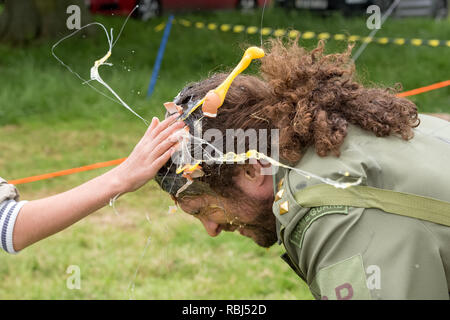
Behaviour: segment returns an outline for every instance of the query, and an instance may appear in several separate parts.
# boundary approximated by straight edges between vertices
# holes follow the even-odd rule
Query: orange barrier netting
[[[118,159],[104,162],[102,162],[93,164],[76,168],[69,169],[56,172],[24,178],[15,180],[8,181],[8,183],[16,185],[28,183],[41,180],[44,180],[56,177],[68,175],[81,172],[102,168],[110,166],[117,165],[123,162],[127,158]]]
[[[8,181],[8,183],[16,185],[28,183],[37,181],[44,180],[56,177],[68,175],[91,170],[117,165],[123,162],[127,158],[119,159],[103,162],[93,164],[76,168],[69,169],[56,172],[24,178],[15,180]],[[442,82],[437,83],[427,86],[404,92],[397,94],[398,97],[402,97],[411,96],[445,87],[450,85],[450,79]]]
[[[403,97],[415,95],[429,91],[445,87],[450,85],[450,80],[448,80],[441,82],[437,83],[427,86],[408,91],[397,94],[398,97]]]

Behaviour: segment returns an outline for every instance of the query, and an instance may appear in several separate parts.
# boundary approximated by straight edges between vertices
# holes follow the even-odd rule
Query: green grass
[[[116,204],[117,214],[108,206],[65,231],[28,248],[15,257],[0,253],[0,272],[2,279],[0,298],[11,299],[306,299],[312,298],[306,286],[279,257],[283,249],[277,246],[267,250],[258,247],[250,240],[234,234],[223,234],[217,238],[209,238],[200,223],[187,215],[166,213],[171,201],[153,182],[138,191],[120,198]],[[0,44],[0,151],[0,177],[14,179],[127,156],[145,130],[144,124],[121,106],[110,101],[84,85],[51,57],[52,42],[41,41],[28,48],[11,48]],[[153,28],[168,17],[162,17],[148,23],[130,20],[110,59],[114,67],[102,67],[102,77],[140,114],[149,119],[163,114],[162,102],[171,100],[186,83],[199,80],[214,72],[230,70],[238,62],[246,45],[259,45],[259,36],[184,27],[178,24],[173,26],[154,94],[149,100],[145,95],[162,33],[156,33]],[[357,63],[358,71],[365,84],[393,85],[398,82],[407,90],[448,79],[450,67],[449,48],[437,48],[370,44]],[[276,10],[266,10],[264,26],[346,34],[368,35],[364,19],[355,17],[346,19],[336,13],[326,18],[305,12]],[[434,39],[446,39],[450,33],[450,20],[437,22],[427,19],[389,19],[376,36]],[[92,63],[106,52],[106,39],[99,31],[95,37],[73,39],[57,48],[57,54],[86,78]],[[105,171],[104,169],[18,186],[23,199],[34,199],[67,190]],[[261,11],[248,14],[226,11],[210,13],[185,14],[175,17],[196,21],[260,26]],[[446,88],[412,97],[422,112],[450,112],[450,88]],[[66,270],[69,265],[78,265],[81,269],[81,290],[66,289]],[[125,18],[95,18],[118,31]],[[347,44],[331,40],[327,42],[327,52],[343,50]],[[300,40],[305,47],[312,48],[316,40]],[[140,264],[132,292],[128,289]],[[145,245],[150,235],[151,242],[141,260]],[[249,72],[257,72],[256,64],[250,67]]]

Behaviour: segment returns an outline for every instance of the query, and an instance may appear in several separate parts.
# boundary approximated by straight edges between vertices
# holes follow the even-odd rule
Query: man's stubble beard
[[[245,222],[244,229],[249,231],[253,234],[252,238],[256,244],[262,247],[267,248],[275,244],[278,238],[276,231],[276,218],[272,211],[273,197],[263,200],[255,199],[246,195],[242,191],[232,197],[237,205],[238,210],[247,212],[248,222]]]

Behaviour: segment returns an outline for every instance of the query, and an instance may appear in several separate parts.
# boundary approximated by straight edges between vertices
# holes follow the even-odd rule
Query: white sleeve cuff
[[[16,202],[15,200],[3,201],[5,202],[0,203],[0,242],[1,246],[5,251],[9,253],[14,254],[19,253],[14,250],[13,241],[13,233],[16,219],[19,212],[23,206],[27,201]]]

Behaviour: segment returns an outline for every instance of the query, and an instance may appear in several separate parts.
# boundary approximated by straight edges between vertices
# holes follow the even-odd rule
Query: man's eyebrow
[[[196,215],[197,215],[203,212],[205,212],[210,209],[213,209],[222,208],[216,205],[207,205],[209,206],[199,208],[199,209],[194,210],[189,214]]]

